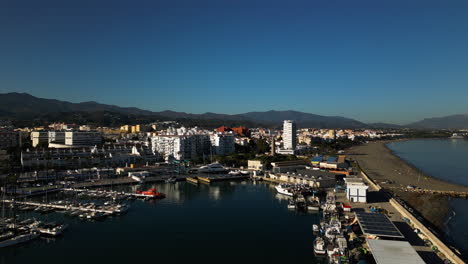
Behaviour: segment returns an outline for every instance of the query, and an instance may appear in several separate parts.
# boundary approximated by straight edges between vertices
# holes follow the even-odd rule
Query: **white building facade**
[[[151,136],[151,141],[152,151],[160,153],[167,159],[170,157],[180,160],[187,160],[212,154],[221,155],[226,155],[235,151],[235,139],[233,134],[227,133],[221,133],[211,134],[203,132],[184,129],[177,129],[177,131],[173,129],[168,130],[167,134]]]
[[[277,152],[281,154],[294,154],[296,149],[297,134],[297,130],[295,122],[292,120],[284,120],[283,127],[283,149],[278,150]]]
[[[90,131],[32,131],[31,134],[32,146],[35,147],[42,143],[51,145],[51,147],[70,147],[91,146],[98,145],[102,143],[102,136],[100,132]]]
[[[98,145],[102,143],[102,138],[101,133],[93,131],[66,131],[65,134],[65,145],[70,146],[91,146]]]
[[[361,178],[345,178],[346,188],[346,195],[349,201],[352,202],[363,203],[367,203],[367,192],[368,186],[363,182]]]
[[[213,149],[213,153],[217,155],[226,155],[234,152],[235,150],[235,138],[233,134],[229,133],[216,133],[210,135],[210,139],[212,148]]]
[[[156,135],[151,138],[152,151],[163,154],[165,158],[172,157],[178,160],[192,159],[198,156],[209,154],[210,150],[210,140],[208,135]]]

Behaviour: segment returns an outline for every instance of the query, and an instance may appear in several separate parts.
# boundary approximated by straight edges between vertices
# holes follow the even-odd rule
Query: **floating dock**
[[[201,182],[206,183],[210,183],[220,181],[224,181],[239,180],[248,179],[251,177],[248,175],[238,175],[236,176],[206,176],[200,177],[202,176],[197,177],[200,183]]]
[[[125,212],[127,208],[126,207],[116,208],[90,208],[78,206],[68,205],[64,205],[45,203],[29,202],[23,201],[3,200],[6,203],[13,203],[21,205],[26,205],[40,207],[56,209],[63,210],[72,211],[76,210],[86,212],[97,212],[111,214],[118,214],[123,213]]]
[[[99,190],[82,189],[72,188],[64,188],[63,191],[74,192],[83,193],[81,192],[90,193],[103,194],[118,195],[122,195],[130,197],[143,198],[155,198],[153,197],[155,196],[146,194],[138,193],[130,193],[113,191]]]
[[[186,178],[186,181],[194,184],[198,184],[199,181],[198,180],[196,177],[190,177]]]

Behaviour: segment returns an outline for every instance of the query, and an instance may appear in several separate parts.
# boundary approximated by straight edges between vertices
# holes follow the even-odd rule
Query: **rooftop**
[[[377,213],[354,212],[357,218],[362,231],[364,235],[369,236],[387,237],[396,238],[404,238],[404,237],[397,227],[394,224],[386,215]]]
[[[422,259],[410,244],[406,241],[384,240],[367,239],[367,243],[370,249],[377,264],[386,264],[401,263],[414,264],[425,263]]]

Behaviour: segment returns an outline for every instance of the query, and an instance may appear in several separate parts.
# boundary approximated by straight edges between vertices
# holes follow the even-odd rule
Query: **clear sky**
[[[88,0],[71,1],[57,0],[0,0],[0,92],[27,92],[36,96],[77,102],[90,101],[142,108],[157,111],[169,109],[194,113],[212,112],[223,113],[289,109],[325,115],[340,115],[366,122],[378,121],[400,123],[415,121],[422,118],[468,112],[468,0],[346,0],[266,1],[245,0],[187,0],[148,1]]]

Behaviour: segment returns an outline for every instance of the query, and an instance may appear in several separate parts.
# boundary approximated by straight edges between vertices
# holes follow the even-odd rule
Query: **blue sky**
[[[381,122],[405,123],[423,118],[468,112],[468,0],[382,1],[369,0],[245,1],[194,0],[186,1],[124,1],[2,0],[0,4],[0,92],[27,92],[36,96],[77,102],[90,101],[127,106],[134,106],[155,111],[170,110],[197,113],[209,112],[228,113],[290,109],[324,115],[340,115],[366,122]]]

